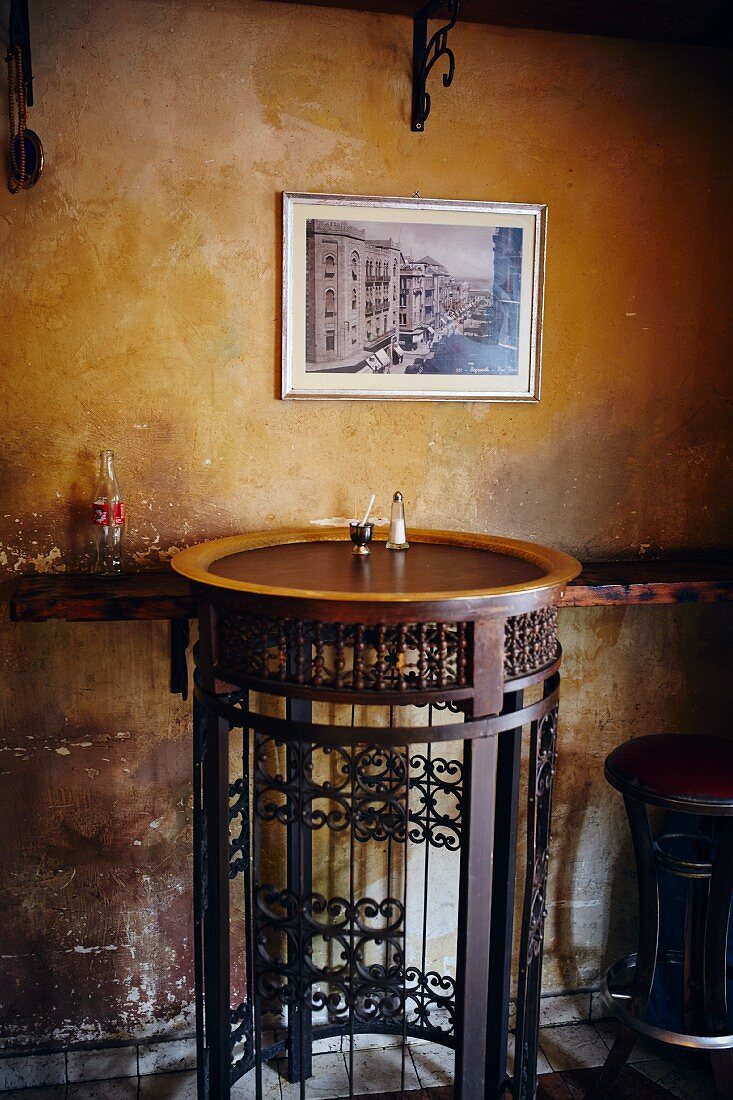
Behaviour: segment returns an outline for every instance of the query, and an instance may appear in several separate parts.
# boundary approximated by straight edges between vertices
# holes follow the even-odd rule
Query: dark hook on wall
[[[460,0],[432,0],[414,15],[413,30],[413,76],[411,129],[415,132],[422,132],[431,107],[431,98],[426,89],[427,79],[436,62],[443,57],[447,59],[448,71],[443,74],[443,86],[447,88],[451,85],[455,70],[455,59],[452,51],[447,45],[448,34],[454,27],[458,18]],[[446,15],[449,21],[445,25],[438,29],[428,42],[427,37],[427,24],[444,6],[447,10]]]
[[[27,126],[27,108],[33,104],[33,80],[31,56],[28,0],[11,0],[9,24],[9,39],[6,59],[8,70],[9,162],[7,186],[12,195],[31,188],[38,182],[44,166],[44,155],[42,143],[37,134]]]
[[[33,106],[32,68],[30,35],[29,12],[28,0],[11,0],[9,23],[9,48],[11,52],[19,46],[22,52],[22,62],[25,90],[25,101],[27,106]]]

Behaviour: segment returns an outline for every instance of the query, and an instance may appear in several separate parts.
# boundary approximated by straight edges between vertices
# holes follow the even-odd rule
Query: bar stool
[[[604,1100],[609,1096],[640,1034],[673,1045],[709,1052],[718,1100],[733,1098],[733,1038],[726,1011],[726,960],[729,918],[733,888],[733,740],[703,735],[653,735],[633,739],[611,752],[605,762],[605,778],[623,795],[631,832],[637,871],[639,903],[638,951],[617,961],[605,972],[600,986],[604,1004],[620,1022],[619,1033],[596,1080],[586,1094],[586,1100]],[[659,869],[688,880],[684,951],[659,952]],[[662,965],[681,966],[684,986],[683,1031],[674,1031],[645,1020],[656,970]],[[691,829],[653,836],[647,807],[655,806],[690,816]],[[625,972],[631,978],[629,995],[613,992]]]

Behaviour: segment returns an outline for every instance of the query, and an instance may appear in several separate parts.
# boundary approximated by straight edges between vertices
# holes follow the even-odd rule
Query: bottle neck
[[[108,450],[100,452],[100,476],[114,479],[115,475],[114,470],[114,452]]]

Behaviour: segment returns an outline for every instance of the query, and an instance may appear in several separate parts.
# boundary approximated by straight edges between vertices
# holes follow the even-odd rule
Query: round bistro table
[[[455,1050],[454,1098],[503,1097],[507,1087],[516,1100],[530,1100],[535,1092],[545,899],[559,691],[556,599],[581,566],[565,554],[526,542],[453,532],[411,532],[409,551],[388,551],[378,533],[368,558],[354,556],[346,529],[262,532],[214,541],[183,551],[172,561],[198,598],[199,633],[194,710],[194,872],[199,1098],[227,1100],[232,1085],[251,1069],[256,1100],[263,1095],[263,1062],[286,1054],[288,1075],[305,1097],[316,1039],[347,1036],[348,1096],[366,1091],[354,1077],[354,1046],[361,1034],[401,1037],[402,1063],[392,1091],[410,1091],[404,1045],[414,1037]],[[521,893],[513,1077],[506,1075],[516,880]],[[521,798],[526,802],[526,849],[517,867],[518,819]],[[522,737],[528,741],[527,789],[519,790]]]

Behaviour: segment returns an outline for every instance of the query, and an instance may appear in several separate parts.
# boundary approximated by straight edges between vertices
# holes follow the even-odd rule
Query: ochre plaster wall
[[[37,103],[29,120],[44,140],[48,167],[35,191],[0,198],[3,447],[0,562],[7,573],[88,566],[88,514],[99,448],[113,446],[129,506],[129,547],[139,566],[157,565],[189,541],[345,513],[375,490],[382,511],[397,486],[406,496],[409,523],[531,537],[587,558],[717,550],[729,541],[731,177],[729,57],[721,51],[465,26],[453,34],[458,74],[447,92],[435,77],[433,111],[422,136],[409,132],[411,29],[409,21],[244,0],[92,3],[40,0],[32,6]],[[2,860],[0,1027],[13,1042],[183,1031],[191,1024],[188,709],[166,695],[166,631],[155,625],[12,626],[2,623]],[[284,190],[547,202],[549,210],[542,400],[537,406],[279,401],[280,193]],[[546,973],[548,992],[592,987],[604,953],[626,943],[633,925],[632,880],[618,801],[603,787],[603,753],[629,735],[664,728],[725,730],[730,619],[725,607],[563,612],[566,671]]]

